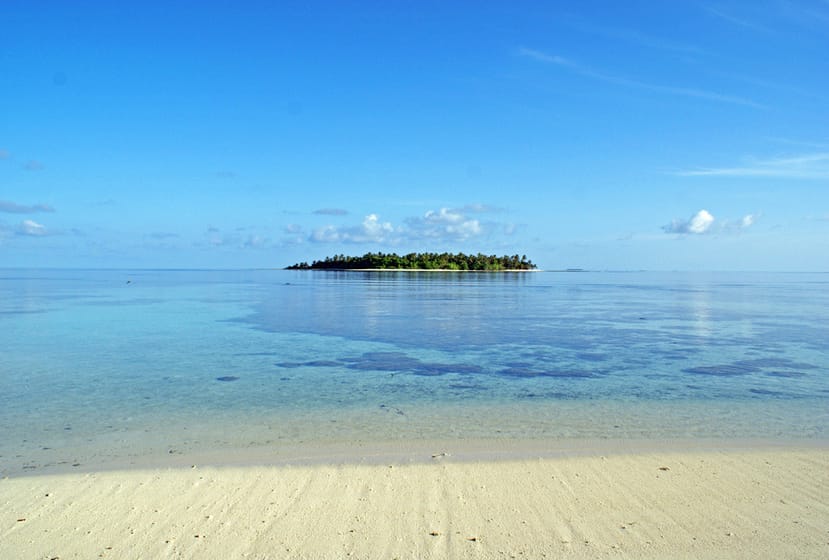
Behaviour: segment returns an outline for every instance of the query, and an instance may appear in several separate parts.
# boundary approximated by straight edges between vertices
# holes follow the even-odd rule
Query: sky
[[[0,4],[0,267],[155,268],[276,268],[337,254],[428,251],[526,255],[543,269],[829,271],[829,0],[685,1],[565,1],[161,2],[4,0]]]

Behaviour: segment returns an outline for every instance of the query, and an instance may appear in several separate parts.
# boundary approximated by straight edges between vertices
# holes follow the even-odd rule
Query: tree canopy
[[[381,253],[367,253],[362,256],[352,256],[338,255],[327,257],[323,260],[315,260],[310,264],[303,262],[286,267],[291,270],[330,270],[378,269],[401,270],[447,270],[470,271],[494,271],[533,270],[537,268],[525,255],[500,256],[479,254],[469,255],[462,253],[411,253],[401,256],[394,253]]]

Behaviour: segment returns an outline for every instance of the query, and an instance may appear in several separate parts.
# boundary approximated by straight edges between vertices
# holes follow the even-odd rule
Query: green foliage
[[[331,269],[335,270],[354,269],[448,270],[477,271],[532,270],[538,268],[524,255],[501,256],[477,254],[473,255],[467,255],[463,253],[412,253],[402,256],[393,253],[389,254],[381,253],[367,253],[360,257],[345,256],[341,254],[326,258],[321,261],[313,261],[310,265],[306,262],[298,263],[286,268],[292,270]]]

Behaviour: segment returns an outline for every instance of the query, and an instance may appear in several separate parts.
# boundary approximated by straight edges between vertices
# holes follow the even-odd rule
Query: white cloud
[[[48,234],[48,232],[45,226],[36,222],[32,220],[24,220],[19,226],[17,231],[19,235],[34,236],[38,237],[40,236],[44,236]]]
[[[394,232],[394,229],[390,222],[380,222],[379,217],[375,214],[369,214],[364,220],[362,224],[362,232],[364,236],[370,240],[382,240],[388,235]]]
[[[398,232],[390,222],[381,222],[377,214],[368,214],[359,226],[340,228],[330,225],[314,230],[310,237],[310,241],[321,243],[334,243],[338,242],[353,243],[372,243],[395,242]]]
[[[495,212],[495,208],[481,204],[477,204],[456,208],[441,208],[437,210],[430,210],[419,216],[405,219],[403,225],[396,226],[387,221],[382,221],[377,214],[368,214],[360,225],[346,227],[328,225],[314,230],[309,237],[310,241],[317,243],[383,243],[392,245],[406,242],[433,241],[437,243],[446,242],[457,242],[482,237],[494,231],[504,231],[509,234],[515,231],[515,227],[506,227],[501,224],[480,221],[467,215],[471,213]]]
[[[829,179],[829,152],[818,152],[786,157],[760,160],[754,159],[747,160],[745,164],[731,167],[715,168],[708,168],[680,171],[677,175],[688,176],[764,177],[792,178],[797,179]]]
[[[486,229],[479,220],[467,217],[462,209],[454,209],[442,208],[437,211],[427,211],[421,218],[410,218],[407,222],[410,228],[409,233],[411,237],[457,241],[463,241],[483,235]]]
[[[464,216],[460,212],[442,207],[439,211],[434,211],[430,210],[425,213],[423,218],[425,222],[437,224],[456,224],[461,222],[464,220]]]
[[[692,217],[688,225],[688,230],[690,233],[699,234],[704,233],[709,230],[715,219],[707,210],[703,209],[698,212],[697,214]]]
[[[670,224],[663,226],[663,230],[667,233],[692,234],[704,234],[709,230],[715,219],[707,210],[702,209],[687,220],[674,219]]]
[[[341,241],[341,235],[336,227],[328,225],[315,230],[311,233],[310,238],[311,241],[319,243],[333,243]]]
[[[702,209],[686,220],[675,219],[668,225],[663,226],[663,231],[667,233],[676,234],[700,235],[713,233],[726,232],[737,232],[751,227],[756,221],[759,215],[755,214],[748,214],[737,220],[717,220],[711,213],[704,209]]]

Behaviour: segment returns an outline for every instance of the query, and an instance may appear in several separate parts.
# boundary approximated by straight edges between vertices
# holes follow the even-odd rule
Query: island
[[[536,270],[537,266],[527,259],[525,255],[500,256],[479,254],[471,255],[460,253],[411,253],[401,256],[394,253],[380,253],[367,253],[362,256],[353,256],[337,255],[314,261],[310,264],[303,262],[286,267],[287,270],[433,270],[464,271],[527,271]]]

